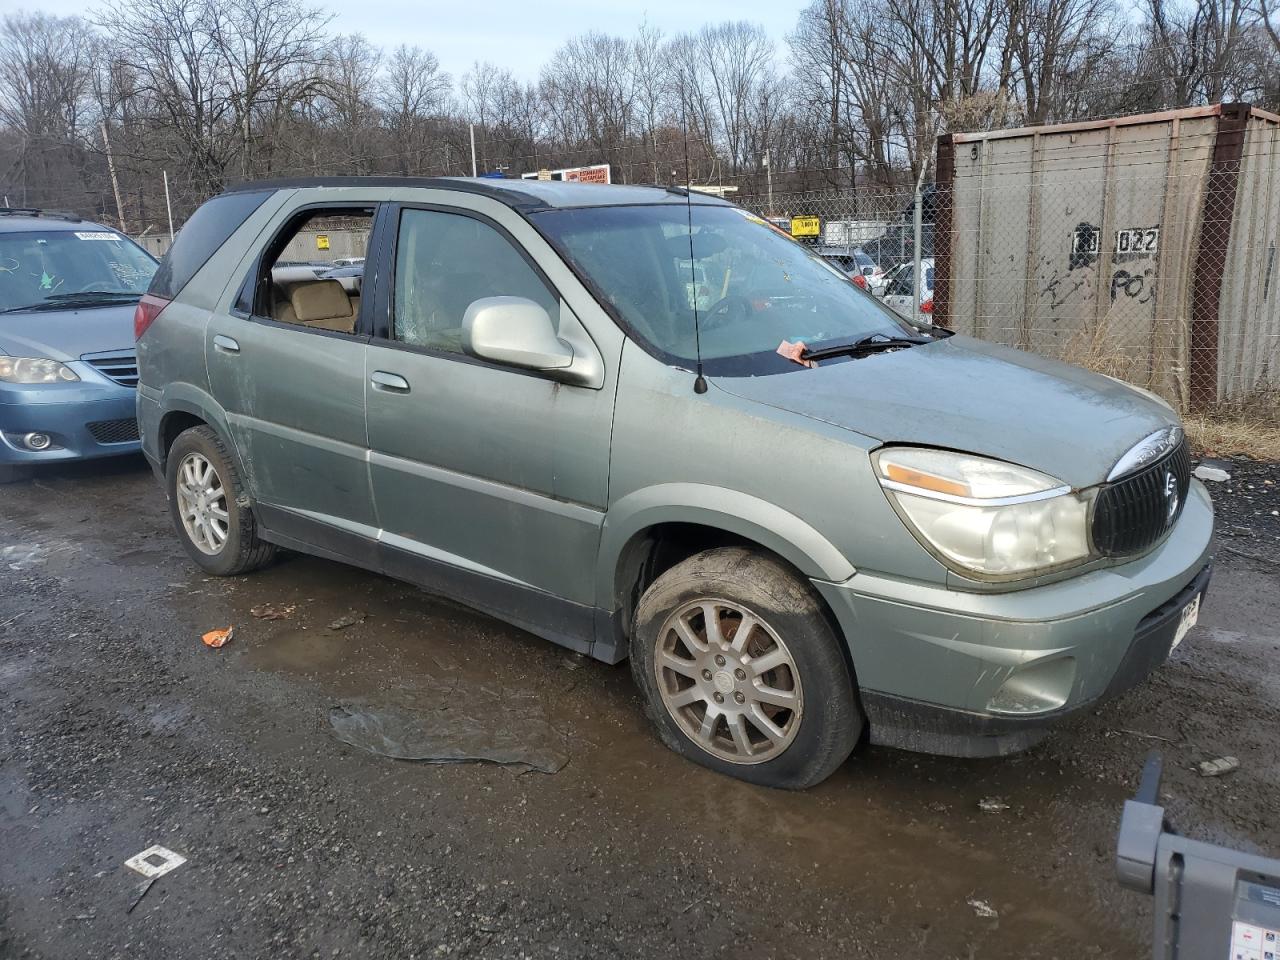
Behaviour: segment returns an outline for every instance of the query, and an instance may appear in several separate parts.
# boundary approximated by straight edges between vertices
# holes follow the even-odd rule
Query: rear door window
[[[152,280],[149,293],[167,299],[173,299],[223,244],[272,193],[268,191],[223,194],[208,201],[196,210],[181,229]]]
[[[253,287],[241,292],[245,301],[251,289],[256,289],[251,312],[257,316],[304,328],[355,334],[361,309],[365,257],[377,209],[376,205],[349,207],[324,206],[303,210],[295,214],[264,252]],[[358,266],[338,266],[338,261],[358,261]]]

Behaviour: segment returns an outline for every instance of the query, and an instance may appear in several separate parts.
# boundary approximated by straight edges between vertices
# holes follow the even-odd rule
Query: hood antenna
[[[681,71],[683,153],[686,178],[685,192],[690,261],[690,288],[692,292],[692,304],[695,334],[696,364],[696,377],[694,383],[694,392],[699,395],[707,393],[708,387],[703,371],[700,340],[700,329],[697,302],[697,289],[692,224],[691,181],[686,104],[685,73]]]

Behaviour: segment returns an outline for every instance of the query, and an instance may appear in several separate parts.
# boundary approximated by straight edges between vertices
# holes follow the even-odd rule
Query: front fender
[[[671,483],[646,487],[626,495],[610,505],[603,526],[595,592],[603,608],[616,609],[620,586],[616,581],[619,561],[627,545],[642,531],[663,523],[693,523],[728,532],[752,541],[784,558],[806,576],[839,583],[854,575],[856,569],[824,535],[802,519],[772,503],[744,493],[707,484]]]

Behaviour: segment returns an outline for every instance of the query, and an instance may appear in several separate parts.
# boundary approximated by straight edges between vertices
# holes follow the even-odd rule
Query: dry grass
[[[1259,391],[1245,399],[1196,413],[1183,411],[1183,420],[1193,451],[1202,456],[1238,457],[1244,456],[1267,461],[1280,461],[1280,390]],[[1112,377],[1143,385],[1147,368],[1146,358],[1119,350],[1108,335],[1107,317],[1100,322],[1086,325],[1076,331],[1064,347],[1062,359]],[[1185,397],[1169,398],[1177,406],[1185,406]]]
[[[1184,425],[1193,450],[1205,456],[1247,456],[1259,460],[1280,461],[1280,403],[1270,409],[1245,406],[1199,414],[1184,415]]]

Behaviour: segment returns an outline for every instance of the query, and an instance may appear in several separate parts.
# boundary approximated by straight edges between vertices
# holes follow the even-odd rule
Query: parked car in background
[[[867,289],[874,295],[881,298],[885,296],[888,287],[896,277],[908,264],[897,264],[884,272],[867,278]]]
[[[349,295],[360,295],[364,271],[363,258],[359,258],[360,263],[352,265],[339,266],[321,272],[317,275],[319,279],[330,279],[337,280]]]
[[[844,246],[819,246],[814,250],[826,260],[851,277],[861,277],[869,279],[884,273],[871,257],[860,248]],[[867,288],[867,283],[858,284]]]
[[[335,259],[332,263],[333,267],[338,268],[363,267],[366,257],[344,257]]]
[[[327,261],[291,261],[281,260],[274,265],[271,272],[273,282],[280,285],[287,285],[302,282],[308,282],[316,279],[322,274],[334,268],[334,264]]]
[[[139,449],[135,404],[137,376],[132,322],[135,307],[157,269],[157,261],[131,240],[110,228],[69,215],[35,210],[0,208],[0,481],[17,479],[29,468],[56,462],[131,453]]]
[[[903,264],[885,288],[884,303],[909,322],[928,324],[932,322],[935,271],[933,258],[921,259],[922,282],[920,288],[918,305],[915,301],[914,263]]]
[[[164,483],[175,531],[192,560],[211,575],[244,574],[267,563],[278,546],[338,559],[420,584],[607,663],[626,659],[662,741],[706,767],[762,785],[797,788],[820,782],[867,736],[870,742],[965,756],[996,755],[1031,746],[1052,723],[1130,688],[1162,662],[1195,622],[1209,576],[1213,512],[1173,409],[1152,394],[1074,366],[905,321],[761,218],[721,200],[672,188],[525,181],[337,178],[247,185],[208,201],[188,222],[138,310],[139,410],[145,453]],[[279,255],[314,217],[376,222],[376,260],[359,298],[330,278],[301,282],[285,294],[270,278]],[[714,302],[695,310],[681,263],[700,266]]]

